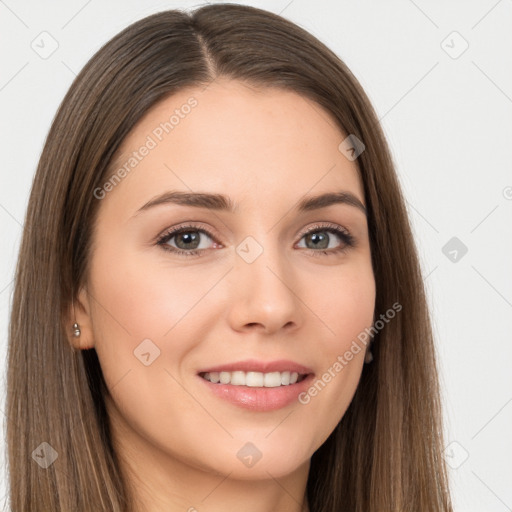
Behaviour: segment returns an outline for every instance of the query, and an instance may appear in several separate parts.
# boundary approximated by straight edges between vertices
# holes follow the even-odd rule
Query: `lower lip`
[[[309,373],[303,380],[294,384],[276,387],[258,387],[238,386],[227,384],[213,383],[205,379],[198,375],[198,378],[217,396],[237,406],[254,411],[268,411],[277,410],[287,406],[298,400],[298,396],[308,388],[314,375]]]

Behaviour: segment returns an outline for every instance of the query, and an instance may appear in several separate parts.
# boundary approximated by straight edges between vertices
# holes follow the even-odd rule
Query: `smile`
[[[267,373],[251,371],[246,372],[244,371],[223,371],[219,372],[205,372],[198,374],[204,379],[215,384],[228,384],[234,386],[261,387],[271,388],[291,385],[301,381],[306,378],[307,374],[300,374],[296,372],[285,371],[283,372],[276,371]]]

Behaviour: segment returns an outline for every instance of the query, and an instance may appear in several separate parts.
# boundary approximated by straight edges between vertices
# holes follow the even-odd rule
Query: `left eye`
[[[330,229],[324,228],[310,231],[302,236],[301,240],[305,238],[305,245],[309,242],[313,245],[311,246],[301,246],[310,249],[336,249],[336,243],[334,246],[330,243],[338,236],[338,239],[342,238],[344,234],[340,231],[336,229],[328,228]],[[325,234],[330,233],[331,235]],[[333,237],[332,235],[336,235]]]

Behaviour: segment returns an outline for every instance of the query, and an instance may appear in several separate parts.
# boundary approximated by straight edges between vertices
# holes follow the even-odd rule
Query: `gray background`
[[[242,2],[279,13],[305,28],[333,49],[349,66],[372,100],[387,135],[406,198],[421,258],[433,319],[440,362],[446,437],[446,454],[456,512],[501,512],[512,509],[512,388],[511,383],[512,235],[512,0],[453,1],[399,0],[377,2],[284,0],[278,1]],[[81,0],[43,2],[0,0],[0,52],[1,160],[0,183],[0,353],[5,356],[13,274],[31,182],[49,126],[59,104],[77,72],[101,45],[129,24],[156,11],[172,8],[190,9],[201,4],[194,2],[149,1],[145,2]],[[0,507],[5,507],[6,484],[4,434],[0,433]],[[0,367],[1,416],[4,420],[5,364]]]

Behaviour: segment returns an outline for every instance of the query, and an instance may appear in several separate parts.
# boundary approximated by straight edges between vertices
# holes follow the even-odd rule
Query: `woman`
[[[51,127],[33,184],[17,268],[9,339],[7,432],[12,510],[147,511],[165,510],[330,511],[452,511],[444,460],[436,358],[418,259],[404,203],[386,142],[367,96],[343,62],[310,34],[275,14],[254,8],[234,5],[210,5],[191,12],[164,11],[134,23],[101,48],[75,79]]]

